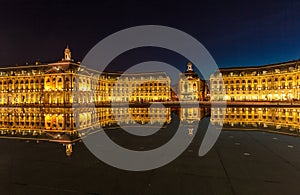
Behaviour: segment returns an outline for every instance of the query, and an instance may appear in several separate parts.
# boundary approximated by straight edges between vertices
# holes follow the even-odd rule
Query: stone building
[[[211,96],[211,100],[243,101],[283,101],[300,100],[300,73],[299,60],[294,60],[292,61],[255,67],[225,68],[221,69],[210,77]]]
[[[190,61],[187,65],[187,69],[186,72],[179,75],[179,100],[184,101],[203,101],[207,99],[208,89],[208,87],[205,81],[201,79],[200,78],[197,73],[193,70],[192,64]]]

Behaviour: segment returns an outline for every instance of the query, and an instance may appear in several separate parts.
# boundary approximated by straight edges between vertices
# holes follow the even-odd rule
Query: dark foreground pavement
[[[196,137],[193,143],[179,158],[167,165],[155,170],[143,172],[132,172],[120,170],[109,166],[96,159],[85,147],[82,143],[76,143],[73,154],[69,158],[65,156],[64,147],[60,144],[45,142],[41,143],[12,140],[0,140],[0,194],[300,194],[300,139],[295,137],[259,132],[233,131],[223,131],[218,141],[212,150],[205,156],[201,158],[197,156],[199,144]]]

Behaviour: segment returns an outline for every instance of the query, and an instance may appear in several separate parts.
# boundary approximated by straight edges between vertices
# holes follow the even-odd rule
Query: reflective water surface
[[[164,194],[168,193],[177,194],[251,194],[255,193],[264,194],[298,194],[300,190],[299,182],[300,176],[300,143],[299,138],[300,108],[259,108],[255,107],[203,108],[80,108],[8,108],[1,108],[0,138],[1,162],[0,175],[0,191],[13,194],[25,193],[30,194],[42,193],[75,194]],[[158,147],[169,141],[173,136],[180,121],[184,124],[186,136],[195,135],[191,145],[174,161],[165,166],[151,171],[137,172],[124,171],[105,164],[90,153],[81,140],[88,136],[92,136],[101,126],[113,141],[121,146],[134,150],[150,150]],[[209,122],[217,126],[223,125],[221,134],[217,142],[207,155],[199,158],[198,151]],[[148,124],[161,129],[150,136],[139,137],[130,134],[119,127],[131,128],[136,125],[145,126]],[[139,130],[146,130],[147,126]],[[195,127],[199,122],[199,128]]]
[[[211,120],[213,124],[217,125],[223,123],[223,130],[238,130],[249,131],[254,130],[263,131],[288,135],[295,136],[300,136],[300,108],[272,108],[268,107],[264,108],[258,108],[254,107],[250,108],[241,107],[237,108],[233,108],[211,109]]]

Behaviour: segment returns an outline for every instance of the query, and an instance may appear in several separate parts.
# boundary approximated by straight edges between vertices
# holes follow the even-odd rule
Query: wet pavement
[[[81,141],[73,146],[73,153],[69,158],[65,154],[65,149],[62,145],[57,143],[14,140],[0,139],[0,146],[1,157],[0,162],[0,194],[300,194],[300,138],[289,136],[256,131],[228,131],[224,130],[212,150],[202,158],[197,155],[202,136],[201,131],[196,135],[192,143],[182,155],[172,162],[165,166],[151,171],[137,172],[125,171],[110,166],[100,161],[89,152]],[[111,133],[117,135],[118,129]]]

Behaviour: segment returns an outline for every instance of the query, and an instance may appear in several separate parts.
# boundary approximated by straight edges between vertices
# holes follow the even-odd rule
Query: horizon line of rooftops
[[[94,69],[89,68],[79,63],[80,62],[76,63],[68,61],[57,61],[59,62],[49,63],[41,64],[31,65],[13,66],[4,67],[0,67],[0,71],[3,70],[8,70],[19,69],[30,68],[47,67],[51,66],[52,65],[56,65],[71,64],[79,67],[79,66],[84,68],[87,70],[98,73],[99,74],[113,74],[117,75],[126,74],[124,75],[129,74],[131,75],[143,73],[149,74],[166,73],[162,71],[150,72],[136,72],[136,73],[120,71],[105,71],[101,72]]]
[[[101,72],[91,68],[87,67],[79,62],[81,61],[75,62],[71,57],[71,52],[69,48],[69,46],[68,45],[64,52],[65,56],[62,59],[56,62],[44,63],[37,61],[33,64],[17,65],[19,64],[11,65],[10,65],[6,67],[0,67],[0,71],[3,70],[3,71],[8,70],[18,69],[44,67],[48,67],[52,65],[64,65],[69,64],[75,66],[82,67],[92,72],[99,74],[112,74],[110,75],[116,74],[114,75],[126,74],[131,75],[144,73],[149,74],[166,73],[162,71],[146,72],[140,72],[134,73],[123,71],[105,71]],[[290,68],[290,66],[295,64],[296,66],[300,68],[300,58],[296,60],[285,61],[276,63],[272,63],[263,65],[252,66],[234,67],[229,67],[219,68],[219,70],[216,70],[215,73],[216,75],[218,72],[227,73],[225,72],[240,71],[255,71],[253,70],[259,71],[257,70],[262,71],[270,69],[279,68],[283,68],[285,67]]]

